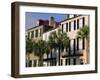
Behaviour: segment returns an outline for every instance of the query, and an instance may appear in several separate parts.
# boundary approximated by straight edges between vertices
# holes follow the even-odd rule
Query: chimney
[[[49,26],[55,27],[54,26],[55,22],[54,17],[50,16],[49,19]]]
[[[36,26],[39,26],[44,24],[44,21],[40,19],[36,22]]]

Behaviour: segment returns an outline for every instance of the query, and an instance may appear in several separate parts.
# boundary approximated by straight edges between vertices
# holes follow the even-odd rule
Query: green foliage
[[[32,53],[33,49],[32,48],[33,45],[32,40],[26,37],[26,53]]]
[[[64,32],[63,34],[62,31],[59,29],[56,33],[56,31],[51,33],[49,37],[49,40],[47,41],[42,40],[34,41],[30,40],[32,39],[26,38],[26,52],[32,53],[33,51],[34,55],[35,55],[39,57],[39,66],[42,66],[43,64],[43,56],[45,53],[48,54],[52,51],[53,48],[58,48],[60,50],[60,48],[64,47],[62,48],[67,48],[69,43],[68,44],[69,39],[67,35],[68,34]],[[58,52],[60,53],[60,51]]]
[[[77,37],[81,38],[85,37],[89,42],[89,27],[87,26],[85,26],[81,28],[80,31],[79,30],[77,34],[79,35]]]
[[[50,50],[50,48],[47,42],[43,40],[38,40],[37,42],[33,42],[33,51],[35,55],[39,57],[39,66],[42,66],[43,64],[43,57],[44,53],[45,53],[49,54]]]
[[[56,33],[56,31],[51,33],[49,37],[49,42],[48,40],[51,50],[54,48],[55,50],[55,48],[58,49],[58,55],[60,55],[62,49],[63,52],[64,48],[68,48],[69,43],[69,39],[67,35],[67,33],[63,32],[63,34],[60,28]],[[60,66],[60,56],[59,58],[59,61],[58,62]]]
[[[50,46],[53,48],[58,47],[68,47],[69,42],[68,44],[69,40],[69,37],[68,39],[67,33],[63,32],[63,34],[60,28],[56,33],[56,31],[51,33],[49,37],[49,41],[48,41]]]

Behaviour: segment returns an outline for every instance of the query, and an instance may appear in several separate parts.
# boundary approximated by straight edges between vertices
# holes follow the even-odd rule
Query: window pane
[[[34,62],[33,66],[36,67],[37,61],[38,60],[34,60]]]

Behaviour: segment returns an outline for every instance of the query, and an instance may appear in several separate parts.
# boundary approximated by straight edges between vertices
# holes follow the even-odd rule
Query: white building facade
[[[88,64],[89,62],[89,55],[88,57],[89,53],[86,53],[86,40],[85,38],[81,39],[77,38],[77,33],[80,29],[81,28],[85,26],[89,26],[89,17],[88,15],[84,15],[83,17],[83,15],[75,16],[75,18],[72,14],[70,17],[70,18],[63,21],[61,23],[59,27],[55,29],[49,31],[45,33],[43,33],[43,40],[48,41],[49,36],[52,32],[57,31],[59,28],[63,31],[61,32],[66,32],[70,40],[69,43],[70,44],[68,50],[66,50],[66,54],[63,54],[63,52],[61,53],[60,58],[60,65],[73,65]],[[57,58],[58,55],[56,55],[55,57],[56,63],[55,61],[55,65],[58,65]],[[57,54],[57,49],[56,51],[52,50],[54,51],[53,53],[54,55]],[[45,60],[44,64],[45,62],[45,65],[47,65]],[[48,64],[48,61],[47,62]]]

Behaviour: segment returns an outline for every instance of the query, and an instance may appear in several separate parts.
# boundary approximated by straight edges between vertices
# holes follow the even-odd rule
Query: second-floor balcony
[[[75,56],[79,57],[77,56],[83,56],[83,50],[73,50],[69,51],[65,52],[67,53],[62,53],[62,58],[69,57],[77,57]]]

